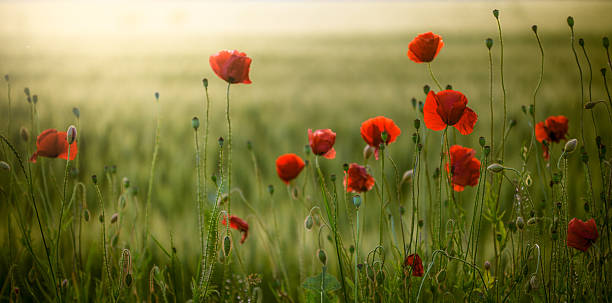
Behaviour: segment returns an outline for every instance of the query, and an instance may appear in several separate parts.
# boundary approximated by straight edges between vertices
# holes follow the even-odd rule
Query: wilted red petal
[[[596,241],[599,235],[598,234],[596,223],[594,219],[590,219],[585,222],[577,218],[573,218],[568,224],[567,235],[567,246],[575,248],[582,251],[587,251],[590,246]]]
[[[409,49],[407,54],[409,58],[413,61],[417,63],[431,62],[437,55],[443,46],[444,44],[441,36],[429,32],[427,33],[420,34],[416,37],[410,42],[408,47]]]
[[[290,153],[279,156],[276,161],[276,167],[277,173],[280,179],[287,184],[298,176],[304,167],[305,165],[304,161],[298,156],[294,154]]]
[[[249,75],[250,65],[252,61],[245,53],[235,50],[231,51],[227,50],[223,50],[209,57],[209,62],[211,67],[217,76],[230,83],[239,83],[250,84],[251,82]]]
[[[240,231],[242,235],[240,243],[243,244],[246,239],[248,235],[249,227],[248,223],[242,219],[234,215],[230,215],[230,228],[236,229],[236,230]],[[226,220],[227,216],[225,216],[222,221],[222,225],[226,225]]]
[[[361,193],[369,191],[374,185],[375,181],[371,175],[367,173],[367,169],[363,166],[359,165],[355,163],[351,163],[349,167],[348,171],[345,175],[344,179],[344,183],[347,192],[361,192]]]

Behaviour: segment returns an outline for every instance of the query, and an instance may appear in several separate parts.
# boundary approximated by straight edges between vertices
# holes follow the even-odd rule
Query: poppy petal
[[[432,91],[430,91],[427,96],[425,104],[423,110],[424,120],[426,127],[432,130],[437,131],[443,130],[447,126],[439,115],[437,110],[438,104],[436,100],[435,93]]]
[[[460,131],[459,132],[463,135],[467,135],[473,132],[475,124],[476,124],[477,120],[477,115],[473,110],[468,107],[466,107],[462,116],[458,123],[457,123],[453,126]]]
[[[328,152],[323,155],[323,157],[324,157],[328,159],[334,159],[336,155],[336,152],[334,148],[331,148]]]

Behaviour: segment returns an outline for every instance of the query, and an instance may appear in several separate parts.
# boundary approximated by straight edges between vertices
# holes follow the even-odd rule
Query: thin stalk
[[[194,127],[194,134],[196,154],[196,172],[197,172],[196,200],[197,220],[200,234],[200,238],[201,258],[204,258],[205,253],[204,232],[202,213],[203,206],[202,203],[201,180],[200,159],[200,153],[198,139],[198,129]]]
[[[144,229],[143,248],[145,248],[148,240],[149,233],[148,214],[151,201],[152,192],[153,188],[153,182],[155,171],[155,166],[157,161],[158,155],[160,136],[160,107],[159,96],[156,92],[156,102],[157,106],[156,121],[155,142],[150,171],[149,179],[148,184],[147,198],[145,204],[145,216]]]
[[[435,83],[440,91],[444,90],[442,88],[442,87],[435,76],[434,75],[432,71],[431,64],[429,61],[427,64],[429,73],[432,79]]]
[[[230,217],[231,195],[231,188],[232,154],[232,134],[231,129],[230,106],[230,88],[231,84],[229,81],[228,84],[226,94],[227,105],[226,110],[226,116],[228,127],[228,152],[227,161],[228,159],[227,180],[228,187],[227,189],[228,193],[227,202],[227,214],[228,218]],[[229,224],[227,224],[227,231],[229,234]]]
[[[506,130],[507,116],[507,111],[506,92],[504,78],[504,46],[502,32],[501,25],[500,21],[498,17],[496,17],[498,28],[500,43],[500,77],[503,96],[504,113],[503,120],[502,137],[501,156],[502,162],[504,159],[505,145],[506,137],[505,128]]]
[[[490,48],[488,49],[489,67],[489,92],[490,114],[491,121],[490,130],[490,137],[491,143],[490,147],[491,149],[491,153],[494,154],[494,121],[493,100],[493,69],[492,54]]]
[[[63,214],[65,206],[66,198],[66,188],[67,184],[70,165],[70,158],[71,144],[68,145],[68,150],[67,154],[68,154],[66,162],[64,178],[63,187],[63,192],[60,211],[58,230],[57,238],[56,243],[56,263],[59,275],[60,267],[60,246],[62,226],[62,222]]]
[[[354,297],[354,301],[355,303],[359,302],[359,274],[358,270],[359,252],[359,207],[357,207],[356,210],[356,240],[355,253],[354,272],[355,278]]]
[[[384,203],[385,205],[384,198],[384,161],[385,157],[384,152],[384,147],[379,150],[381,154],[381,181],[382,181],[380,194],[381,204],[380,212],[379,231],[379,246],[383,247],[383,243],[384,211]]]
[[[108,282],[107,289],[109,295],[112,294],[112,278],[108,256],[106,241],[106,229],[105,225],[106,219],[104,209],[104,202],[102,194],[98,185],[94,183],[98,197],[101,210],[102,222],[102,240],[103,256],[103,260],[104,266],[106,270]]]

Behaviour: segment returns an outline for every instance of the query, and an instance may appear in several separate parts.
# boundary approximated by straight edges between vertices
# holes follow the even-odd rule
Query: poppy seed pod
[[[208,88],[208,80],[207,78],[203,78],[202,80],[203,86],[204,88]]]
[[[497,163],[493,163],[487,167],[487,170],[493,173],[497,173],[501,172],[505,169],[504,166],[501,165]]]
[[[573,29],[574,24],[574,20],[572,16],[568,16],[567,18],[567,22],[568,26],[572,27]]]
[[[111,221],[110,219],[111,224],[116,223],[118,219],[119,215],[118,213],[114,213],[111,217]]]
[[[319,249],[318,251],[317,249],[317,256],[319,260],[322,264],[324,266],[325,266],[327,261],[327,257],[325,251],[323,249]]]
[[[481,136],[480,138],[479,136],[479,143],[481,147],[484,147],[486,144],[486,140],[485,138]]]
[[[74,125],[70,125],[67,131],[66,139],[68,143],[68,144],[72,144],[76,139],[77,135],[77,130],[75,126]]]
[[[305,220],[304,225],[307,230],[311,230],[313,225],[313,220],[311,215],[308,215]]]
[[[195,131],[196,130],[199,128],[200,124],[199,118],[197,117],[193,117],[191,123],[191,124]]]
[[[87,223],[90,219],[90,213],[88,209],[84,209],[83,213],[83,217]]]
[[[607,36],[602,38],[602,43],[604,48],[608,49],[610,44],[609,39]]]
[[[218,139],[218,143],[220,148],[224,148],[223,147],[224,140],[223,137],[219,137]]]
[[[484,262],[484,269],[488,271],[489,269],[490,271],[491,264],[488,260]]]
[[[493,44],[493,39],[489,38],[488,37],[485,41],[486,47],[490,50],[492,48]]]
[[[581,47],[585,47],[584,46],[585,43],[583,38],[579,38],[578,42]]]
[[[493,12],[494,17],[497,19],[499,18],[499,11],[498,9],[494,9]]]
[[[417,128],[417,131],[420,127],[420,121],[421,123],[420,119],[415,119],[414,122],[414,126],[416,130]]]
[[[10,166],[7,162],[3,161],[0,161],[0,168],[6,171],[10,171]]]
[[[424,225],[424,221],[423,219],[419,219],[418,222],[419,229],[420,227],[421,229]]]
[[[230,237],[226,235],[224,238],[223,243],[223,252],[226,257],[229,256],[231,250],[232,242],[231,244],[231,239]]]
[[[532,27],[531,27],[533,32],[536,33],[537,33],[538,27],[537,25],[532,25]]]
[[[274,187],[271,183],[269,186],[268,184],[268,191],[270,195],[273,195],[274,193]]]
[[[524,228],[525,224],[524,220],[521,216],[517,217],[516,221],[516,225],[520,231],[521,230]]]
[[[577,139],[572,139],[568,141],[567,141],[566,145],[565,143],[564,151],[566,154],[570,154],[574,152],[576,150],[577,144]]]
[[[430,90],[430,86],[428,85],[424,85],[423,90],[426,96],[428,94]]]
[[[156,100],[158,101],[159,99],[159,92],[155,92],[154,95]]]
[[[359,208],[362,202],[362,200],[360,196],[361,195],[355,195],[353,198],[353,203],[356,208]]]

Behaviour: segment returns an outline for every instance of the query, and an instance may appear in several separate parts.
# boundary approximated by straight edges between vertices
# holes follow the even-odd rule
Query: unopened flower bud
[[[111,217],[111,221],[110,219],[111,224],[116,223],[118,219],[119,215],[118,213],[114,213]]]
[[[356,208],[359,208],[362,202],[362,200],[360,196],[361,195],[355,195],[353,198],[353,203]]]
[[[224,148],[223,147],[224,140],[223,137],[219,137],[218,139],[218,143],[220,148]]]
[[[426,96],[428,94],[430,90],[430,86],[428,85],[424,85],[423,90]]]
[[[232,244],[231,239],[227,234],[224,238],[223,243],[223,252],[226,257],[229,256],[231,250]]]
[[[129,188],[130,186],[130,180],[126,177],[125,176],[122,180],[123,185],[125,189]]]
[[[204,88],[208,88],[208,80],[207,78],[203,78],[202,80],[203,86]]]
[[[99,216],[99,221],[100,223],[104,223],[104,216],[105,215],[101,214]]]
[[[0,161],[0,169],[7,171],[7,172],[10,171],[10,165],[8,163],[4,161]]]
[[[193,129],[196,130],[199,128],[200,124],[199,118],[197,117],[193,117],[191,123]]]
[[[418,227],[421,228],[424,226],[424,221],[423,219],[419,219],[418,222]]]
[[[38,94],[37,96],[36,94],[32,96],[32,102],[33,104],[37,104],[38,100]]]
[[[493,163],[487,167],[487,170],[493,173],[498,173],[503,171],[505,167],[497,163]]]
[[[77,119],[80,118],[80,111],[78,107],[73,107],[72,111],[75,116]]]
[[[592,109],[598,104],[604,102],[601,100],[597,101],[591,101],[584,104],[584,108],[587,109]]]
[[[489,38],[488,37],[485,41],[486,47],[490,50],[492,48],[493,44],[493,39]]]
[[[97,184],[98,179],[97,178],[97,174],[96,176],[95,174],[91,176],[92,182],[95,184]]]
[[[416,98],[413,97],[411,100],[411,105],[412,103],[413,108],[416,108],[417,102]]]
[[[574,25],[574,18],[572,16],[568,16],[567,19],[567,24],[571,27],[575,26]]]
[[[565,144],[564,151],[567,154],[573,153],[576,149],[577,145],[577,138],[576,140],[575,138],[570,140]]]
[[[448,84],[447,83],[446,90],[452,90],[453,89],[452,85]]]
[[[366,145],[363,150],[363,154],[364,160],[366,160],[368,159],[374,154],[375,150],[372,146],[368,145]]]
[[[610,44],[609,40],[610,39],[606,36],[602,38],[602,43],[604,48],[608,49]]]
[[[317,256],[319,260],[322,264],[324,266],[325,266],[327,261],[327,257],[325,251],[323,249],[319,249],[318,251],[317,249]]]
[[[525,224],[524,220],[520,215],[519,217],[517,217],[516,221],[516,225],[520,231],[521,230],[524,228]]]
[[[416,130],[417,128],[417,131],[420,127],[420,121],[421,123],[420,119],[415,119],[414,122],[414,126]]]
[[[269,186],[268,184],[268,191],[270,195],[273,195],[274,193],[274,187],[271,183]]]
[[[488,260],[484,262],[484,269],[488,271],[489,269],[490,271],[491,265],[491,264]]]
[[[76,139],[77,135],[77,131],[75,126],[71,125],[70,125],[67,131],[66,139],[67,139],[68,144],[72,144]]]
[[[585,47],[584,46],[585,43],[583,38],[579,38],[578,42],[581,47]]]
[[[90,219],[90,213],[88,209],[84,209],[83,213],[83,217],[86,222],[88,222]]]
[[[484,147],[486,144],[486,140],[485,138],[481,136],[480,138],[479,136],[479,143],[481,147]]]
[[[485,145],[484,150],[485,157],[489,155],[490,154],[490,150],[491,150],[490,146],[486,146]]]
[[[24,142],[28,142],[29,140],[30,134],[27,128],[25,127],[21,127],[20,130],[20,135],[22,139]]]
[[[400,184],[401,185],[405,184],[403,183],[408,183],[412,181],[413,176],[414,172],[413,169],[411,169],[407,171],[403,174]]]
[[[159,92],[155,92],[154,94],[156,101],[159,101]]]
[[[499,11],[498,9],[494,9],[493,12],[494,17],[497,19],[499,18]]]
[[[345,173],[348,172],[349,168],[349,164],[348,163],[344,163],[343,166],[343,170]]]
[[[537,33],[538,27],[537,25],[532,25],[532,27],[531,27],[533,32],[536,33]]]
[[[305,220],[304,225],[307,230],[311,230],[311,229],[313,225],[313,220],[311,215],[308,215]]]
[[[600,71],[603,77],[605,78],[607,70],[605,67],[603,68],[601,68]]]

